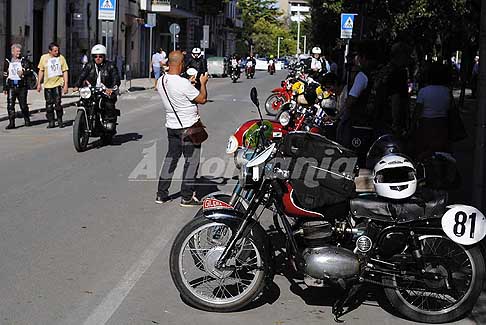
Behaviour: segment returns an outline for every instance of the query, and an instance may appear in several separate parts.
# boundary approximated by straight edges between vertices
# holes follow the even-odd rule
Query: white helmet
[[[319,54],[319,56],[322,52],[320,48],[321,47],[313,47],[312,50],[312,54]]]
[[[415,168],[408,158],[399,154],[389,154],[380,159],[373,169],[373,181],[376,193],[382,197],[393,199],[404,199],[410,197],[415,193],[417,186],[416,172]]]
[[[194,48],[193,48],[191,53],[194,55],[199,55],[197,56],[201,55],[202,52],[200,48],[196,47]]]
[[[94,45],[91,51],[91,55],[105,55],[106,57],[107,51],[107,50],[105,46],[101,44]]]

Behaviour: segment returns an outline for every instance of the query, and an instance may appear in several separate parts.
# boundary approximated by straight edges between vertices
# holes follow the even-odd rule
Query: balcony
[[[151,0],[151,11],[154,12],[170,12],[171,10],[171,1],[169,0]]]

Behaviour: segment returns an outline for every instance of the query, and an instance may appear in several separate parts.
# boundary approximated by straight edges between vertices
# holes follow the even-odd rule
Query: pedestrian
[[[80,60],[81,64],[81,70],[83,69],[85,65],[89,62],[89,59],[87,55],[87,49],[82,49],[81,52],[81,56]]]
[[[161,97],[163,106],[166,112],[166,124],[168,139],[168,150],[161,170],[155,202],[160,204],[170,200],[169,193],[169,189],[179,158],[184,155],[185,160],[181,190],[181,206],[185,207],[201,205],[201,203],[195,196],[197,170],[199,166],[201,145],[195,145],[189,139],[184,137],[186,129],[192,126],[200,120],[198,109],[198,104],[205,104],[207,101],[207,95],[206,86],[208,79],[207,73],[200,76],[200,92],[195,88],[188,79],[179,76],[184,70],[184,55],[179,51],[174,51],[169,54],[169,58],[168,62],[169,68],[168,72],[160,78],[157,84],[157,88]]]
[[[19,44],[13,44],[11,47],[11,60],[5,59],[4,70],[3,92],[7,97],[7,110],[9,121],[9,123],[5,129],[15,129],[15,119],[16,115],[15,108],[15,101],[18,99],[21,110],[24,120],[25,126],[29,127],[30,125],[29,109],[27,103],[27,98],[28,92],[26,80],[32,72],[32,63],[27,59],[21,55],[22,46]]]
[[[66,60],[60,53],[60,49],[58,44],[51,42],[48,47],[48,53],[41,56],[38,66],[39,72],[37,90],[39,93],[41,90],[41,83],[43,80],[44,94],[46,102],[46,117],[48,121],[48,125],[47,128],[55,128],[54,115],[54,110],[56,113],[59,128],[63,128],[63,122],[62,118],[63,114],[63,109],[61,105],[61,100],[62,94],[68,94],[68,66]]]
[[[425,158],[430,156],[435,152],[449,152],[450,149],[448,123],[448,113],[451,109],[452,97],[450,87],[450,75],[448,67],[438,62],[434,62],[429,66],[429,70],[427,74],[426,86],[420,89],[417,96],[413,121],[416,128],[414,136],[415,144],[415,156],[419,159]]]
[[[161,75],[162,70],[165,64],[166,56],[165,50],[164,52],[162,48],[159,48],[156,53],[153,54],[152,59],[152,69],[154,74],[155,82],[154,87],[157,92],[157,82]]]
[[[375,95],[373,107],[373,127],[375,130],[375,138],[384,134],[392,133],[397,136],[402,136],[406,134],[410,126],[408,74],[407,66],[409,61],[409,50],[407,44],[400,42],[396,42],[391,48],[389,62],[377,70],[374,75],[374,91]]]
[[[479,75],[479,56],[475,56],[474,61],[473,70],[472,68],[471,85],[471,94],[473,98],[476,98],[477,92],[478,83]]]

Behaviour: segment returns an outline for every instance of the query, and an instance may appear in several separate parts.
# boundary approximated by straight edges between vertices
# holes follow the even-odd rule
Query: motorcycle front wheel
[[[406,277],[390,276],[383,277],[383,282],[386,287],[384,290],[387,298],[393,307],[404,316],[416,322],[431,323],[447,323],[459,319],[472,310],[480,295],[483,287],[485,267],[484,259],[479,247],[465,247],[454,242],[444,235],[424,235],[419,238],[423,255],[424,265],[423,269],[428,276],[410,276]],[[417,267],[416,273],[419,274],[423,271]]]
[[[265,109],[268,115],[275,116],[279,113],[281,107],[284,103],[284,100],[281,95],[277,93],[273,93],[266,99],[265,104]]]
[[[217,268],[216,263],[228,244],[232,235],[236,232],[236,228],[223,223],[200,217],[191,220],[177,235],[170,252],[170,270],[173,281],[183,300],[190,305],[199,309],[216,312],[230,312],[239,310],[253,301],[263,292],[269,273],[269,254],[265,243],[263,230],[257,226],[253,228],[249,235],[239,241],[225,268]]]
[[[73,128],[73,140],[74,146],[77,152],[82,152],[86,150],[88,143],[89,139],[89,135],[86,120],[85,111],[79,110],[74,121]]]

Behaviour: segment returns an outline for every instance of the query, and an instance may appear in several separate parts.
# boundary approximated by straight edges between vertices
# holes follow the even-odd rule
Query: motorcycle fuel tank
[[[348,279],[358,275],[359,274],[360,266],[357,256],[352,251],[342,248],[334,246],[322,246],[324,247],[313,248],[309,248],[304,251],[303,255],[305,262],[305,273],[310,276],[316,279],[335,281],[339,279]]]

